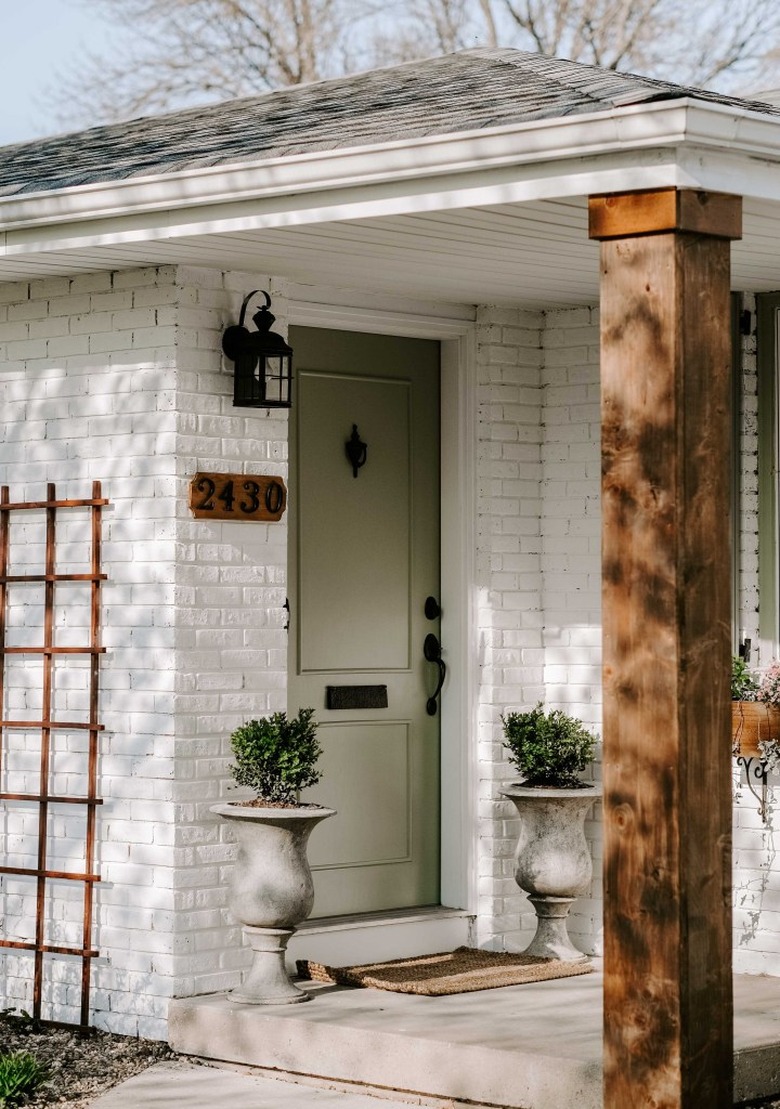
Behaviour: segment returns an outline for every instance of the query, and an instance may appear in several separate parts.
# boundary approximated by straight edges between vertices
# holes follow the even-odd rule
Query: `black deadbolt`
[[[438,618],[441,610],[438,602],[434,596],[428,596],[425,601],[424,610],[425,617],[430,620],[434,620]]]

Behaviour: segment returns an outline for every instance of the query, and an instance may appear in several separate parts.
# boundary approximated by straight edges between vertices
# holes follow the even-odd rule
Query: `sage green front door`
[[[317,827],[308,847],[315,881],[315,917],[343,915],[434,904],[439,902],[439,712],[428,714],[428,702],[436,687],[437,667],[422,654],[426,636],[439,634],[438,620],[425,615],[426,598],[439,598],[439,344],[433,341],[292,327],[290,334],[296,368],[291,428],[290,489],[290,609],[289,710],[314,706],[323,750],[321,783],[303,797],[337,808],[339,815]]]

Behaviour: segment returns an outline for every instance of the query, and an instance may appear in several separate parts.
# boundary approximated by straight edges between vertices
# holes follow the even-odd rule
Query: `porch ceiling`
[[[598,244],[588,241],[586,198],[569,198],[289,227],[155,239],[27,254],[0,258],[0,281],[10,281],[147,265],[180,264],[271,273],[304,283],[465,304],[489,303],[547,307],[588,304],[598,300]],[[780,289],[780,202],[746,199],[743,240],[733,244],[732,286],[737,290],[764,291]]]

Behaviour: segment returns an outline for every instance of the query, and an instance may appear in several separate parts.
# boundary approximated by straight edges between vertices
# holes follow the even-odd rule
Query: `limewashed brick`
[[[286,647],[282,606],[286,569],[285,527],[194,524],[188,513],[187,480],[199,468],[286,473],[286,420],[260,413],[237,417],[232,406],[232,378],[221,362],[221,332],[240,307],[239,288],[270,287],[279,324],[284,325],[284,288],[263,275],[232,275],[165,267],[0,286],[0,404],[5,418],[0,438],[0,482],[10,486],[13,499],[41,499],[50,480],[62,497],[88,496],[95,478],[112,504],[104,513],[103,564],[106,572],[100,714],[104,726],[97,853],[103,880],[96,893],[95,941],[103,956],[94,969],[94,1021],[100,1027],[130,1034],[165,1037],[167,999],[177,993],[236,985],[247,960],[236,927],[225,923],[223,866],[233,852],[208,809],[226,790],[226,735],[243,718],[284,707]],[[40,670],[24,659],[7,670],[7,704],[33,715],[40,706]],[[28,806],[9,806],[3,848],[34,866],[36,824]],[[34,899],[18,880],[3,882],[7,933],[24,938],[34,926]],[[8,756],[9,788],[36,789],[37,737],[22,732]],[[85,752],[74,742],[55,751],[53,786],[61,792],[84,791]],[[28,570],[43,559],[43,513],[13,528],[13,556]],[[9,604],[9,635],[41,637],[41,602],[29,589]],[[3,1003],[30,1008],[30,961],[17,954],[6,961]],[[55,709],[72,713],[87,711],[84,672],[72,667],[56,682]],[[59,643],[80,642],[86,631],[85,607],[71,596],[55,613]],[[77,821],[60,821],[51,859],[76,870],[81,849]],[[206,612],[214,626],[237,627],[238,638],[202,651],[188,630]],[[51,940],[68,942],[78,923],[78,906],[70,893],[57,896]],[[51,1017],[77,1020],[78,989],[46,985]],[[86,536],[61,516],[59,551],[75,558]],[[212,916],[192,917],[192,905],[180,896],[194,888],[199,908],[213,906]],[[209,303],[192,328],[201,299]],[[235,442],[250,444],[237,455]],[[251,608],[242,589],[252,589]],[[254,650],[241,650],[251,636]]]
[[[188,479],[202,469],[287,475],[287,415],[232,408],[232,376],[220,353],[221,336],[248,288],[269,288],[280,331],[286,328],[286,285],[266,275],[170,266],[0,286],[0,479],[18,499],[39,498],[51,479],[61,495],[84,496],[98,477],[111,504],[104,516],[104,620],[100,715],[103,723],[98,857],[105,881],[97,889],[94,1018],[99,1027],[132,1034],[165,1037],[168,998],[235,987],[249,960],[239,931],[227,914],[225,879],[235,851],[209,806],[228,795],[228,735],[242,720],[286,707],[286,525],[211,523],[190,518]],[[478,782],[473,803],[479,943],[496,948],[525,946],[534,927],[534,914],[513,880],[513,855],[518,829],[514,807],[500,797],[501,783],[515,776],[502,749],[501,713],[544,701],[600,726],[599,316],[594,308],[540,312],[484,306],[477,312],[477,535],[475,596],[479,653],[475,749]],[[780,974],[780,871],[772,849],[774,814],[765,827],[744,787],[735,802],[735,964],[744,972]],[[741,632],[757,641],[757,467],[755,335],[741,345],[744,393],[741,450]],[[585,826],[596,868],[592,892],[575,904],[571,935],[587,952],[601,949],[601,821],[596,810]],[[5,686],[8,709],[33,713],[40,704],[40,670],[16,655]],[[29,591],[10,597],[8,641],[31,642],[42,630],[42,599]],[[4,847],[17,858],[34,860],[36,821],[28,806],[7,806]],[[7,931],[18,937],[30,936],[35,907],[28,883],[3,880]],[[64,792],[81,789],[85,772],[83,741],[71,736],[55,752],[54,773]],[[20,566],[43,566],[42,513],[15,526],[12,553]],[[6,762],[20,790],[36,788],[36,736],[19,734]],[[29,1008],[30,960],[8,955],[2,1004]],[[54,696],[58,711],[84,712],[87,687],[83,668],[63,668]],[[86,607],[71,591],[56,615],[60,642],[79,642],[89,617]],[[78,985],[58,970],[49,991],[57,1019],[74,1019]],[[79,847],[72,818],[61,819],[54,851],[64,866],[76,866]],[[57,902],[55,932],[65,941],[78,924],[78,904],[65,893]],[[77,561],[86,524],[62,522],[62,557]]]

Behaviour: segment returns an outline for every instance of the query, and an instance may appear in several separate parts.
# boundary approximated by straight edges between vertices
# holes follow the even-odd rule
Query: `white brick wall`
[[[774,841],[777,817],[778,778],[770,775],[768,821],[765,825],[757,811],[757,802],[745,785],[745,773],[734,767],[735,801],[733,817],[734,968],[736,972],[780,975],[780,871]],[[740,536],[739,629],[741,638],[751,638],[753,647],[751,663],[766,666],[770,660],[760,657],[758,627],[759,588],[758,583],[758,443],[757,422],[756,305],[754,296],[744,295],[743,306],[751,312],[751,333],[741,337],[742,365],[742,430],[740,446]]]
[[[0,399],[4,420],[0,444],[0,482],[10,486],[12,499],[42,499],[48,481],[56,481],[58,497],[89,497],[93,478],[102,480],[112,505],[104,511],[103,560],[110,576],[103,589],[104,618],[100,721],[106,726],[99,769],[105,804],[100,808],[97,860],[103,880],[96,890],[99,947],[106,953],[94,966],[96,1022],[120,1031],[162,1035],[173,945],[165,914],[174,907],[165,869],[151,870],[148,863],[169,839],[172,821],[173,595],[175,547],[164,518],[172,513],[175,367],[174,328],[162,296],[174,283],[175,271],[162,268],[132,275],[102,274],[0,286]],[[40,661],[21,657],[9,666],[5,709],[28,719],[40,714]],[[81,736],[55,732],[54,788],[66,793],[84,787],[85,743]],[[34,921],[30,878],[4,879],[2,886],[4,930],[9,937],[29,937]],[[11,634],[21,642],[40,641],[42,593],[31,586],[11,586]],[[31,804],[7,802],[3,827],[8,855],[23,862],[35,853],[35,822]],[[80,972],[76,960],[59,960],[47,979],[46,1002],[57,1001],[57,1019],[77,1020]],[[43,513],[33,513],[12,524],[12,554],[20,572],[31,572],[42,563]],[[48,942],[72,942],[78,934],[80,888],[55,884]],[[83,642],[87,615],[78,587],[58,587],[55,620],[59,644]],[[86,681],[83,660],[56,662],[55,711],[84,714]],[[5,954],[5,1004],[31,1008],[29,956]],[[73,520],[63,513],[58,534],[59,568],[64,570],[78,562],[88,527],[85,513]],[[38,735],[9,732],[9,744],[26,743],[24,786],[37,790]],[[58,837],[51,842],[51,860],[73,868],[79,856],[78,839]],[[79,831],[78,817],[53,809],[55,832]],[[14,780],[15,751],[6,758],[8,784]]]
[[[174,991],[182,996],[231,988],[239,984],[240,972],[249,962],[240,931],[226,910],[227,865],[235,853],[223,821],[209,812],[210,805],[229,796],[230,733],[246,719],[286,709],[286,525],[193,520],[187,508],[188,479],[199,470],[287,475],[287,413],[235,409],[232,404],[232,373],[221,369],[220,346],[224,327],[236,320],[243,296],[253,287],[270,290],[277,331],[284,331],[285,288],[268,276],[181,269],[182,306],[179,314],[177,415],[179,430],[176,461],[179,484],[175,521],[177,548],[176,802],[176,849],[181,862],[174,883],[174,907],[182,942],[176,962]]]
[[[543,477],[542,536],[543,542],[544,678],[547,704],[580,718],[599,735],[601,722],[601,559],[599,321],[597,309],[583,308],[546,313],[544,339]],[[601,953],[602,881],[601,805],[594,804],[585,826],[595,869],[591,896],[578,899],[571,910],[569,928],[572,941],[589,953]],[[597,764],[594,775],[601,777]]]
[[[479,776],[478,821],[478,935],[480,944],[499,949],[530,930],[534,913],[514,881],[513,855],[518,827],[513,804],[499,797],[501,783],[516,776],[504,756],[500,718],[502,711],[543,699],[543,633],[541,556],[542,408],[542,314],[512,309],[482,308],[477,314],[478,418],[478,542],[477,569],[479,654],[478,754]]]
[[[478,928],[480,941],[494,947],[522,948],[527,944],[535,926],[534,911],[513,880],[513,856],[519,825],[513,804],[499,799],[500,783],[517,776],[504,756],[500,715],[506,709],[530,708],[538,701],[567,710],[598,730],[600,722],[600,552],[599,340],[597,312],[587,309],[534,314],[485,308],[478,315],[478,355],[480,390],[480,467],[479,590],[484,602],[480,612],[482,659],[480,698],[480,891]],[[597,870],[592,897],[578,900],[571,917],[571,935],[587,952],[600,949],[600,821],[597,813],[586,824]],[[516,467],[508,468],[507,447]]]
[[[100,717],[106,728],[100,767],[104,803],[99,819],[99,865],[104,879],[97,892],[96,1022],[117,1031],[164,1037],[167,997],[231,988],[248,962],[240,933],[227,914],[225,884],[232,848],[209,806],[228,791],[228,737],[238,722],[285,706],[286,637],[283,630],[286,565],[286,526],[193,521],[187,507],[188,478],[201,469],[287,474],[287,416],[232,408],[232,377],[220,354],[221,334],[250,288],[270,288],[280,331],[285,329],[285,286],[265,276],[172,267],[0,286],[0,477],[15,498],[40,497],[48,479],[65,495],[84,496],[99,477],[112,504],[105,514],[104,658]],[[478,314],[478,802],[479,941],[491,947],[525,946],[534,925],[533,912],[514,882],[512,859],[518,828],[514,807],[499,797],[500,784],[516,775],[503,754],[500,714],[541,700],[574,713],[598,730],[600,719],[600,641],[598,323],[595,309],[535,313],[482,307]],[[772,858],[771,831],[758,824],[753,800],[745,794],[735,813],[737,969],[778,972],[780,873]],[[742,583],[746,635],[755,624],[755,357],[750,339],[744,344],[745,392]],[[587,951],[600,946],[600,819],[596,812],[586,826],[597,871],[592,895],[574,905],[571,936]],[[38,672],[22,656],[9,667],[5,712],[34,714],[39,704]],[[6,935],[28,936],[32,918],[29,882],[5,879],[1,892]],[[8,640],[22,645],[41,636],[41,597],[14,593],[9,610]],[[11,805],[1,831],[14,858],[32,859],[35,829],[30,806]],[[42,559],[41,514],[14,526],[13,556],[26,569]],[[29,959],[1,953],[7,968],[5,1004],[29,1007]],[[56,691],[58,709],[84,710],[84,671],[63,666]],[[78,976],[58,966],[50,992],[60,1019],[74,1019]],[[60,642],[82,635],[87,614],[72,588],[61,595]],[[14,736],[17,781],[27,789],[36,779],[36,736],[22,733]],[[54,760],[63,788],[78,789],[82,740],[72,737]],[[58,893],[52,934],[69,939],[79,917],[72,897]],[[86,520],[62,525],[60,552],[67,564],[78,557]],[[63,864],[75,864],[74,839],[57,839]],[[59,832],[69,832],[70,815],[57,816]]]
[[[749,637],[752,641],[753,652],[751,661],[760,665],[758,618],[758,430],[757,422],[758,402],[758,387],[756,345],[756,300],[754,295],[746,294],[742,298],[742,307],[750,312],[751,324],[750,334],[740,336],[742,395],[741,412],[739,505],[740,509],[739,583],[739,620],[737,630],[741,641]]]
[[[209,806],[226,792],[227,736],[245,718],[284,707],[286,644],[283,629],[286,564],[285,526],[194,522],[186,509],[188,480],[197,469],[286,474],[286,416],[240,414],[232,408],[232,374],[221,365],[220,336],[249,288],[270,288],[279,324],[284,325],[284,290],[266,277],[165,268],[0,286],[0,402],[5,420],[0,445],[0,482],[11,486],[12,499],[41,499],[47,481],[56,480],[59,496],[87,496],[96,477],[112,504],[104,512],[103,644],[109,649],[102,663],[100,718],[105,727],[99,768],[104,804],[99,811],[95,942],[103,954],[93,967],[95,1022],[114,1031],[164,1037],[168,997],[234,986],[247,960],[238,931],[225,912],[225,865],[232,850]],[[5,712],[34,718],[40,710],[40,667],[21,656],[9,666]],[[5,936],[27,939],[35,926],[31,879],[5,878],[1,886]],[[36,824],[31,805],[8,803],[2,831],[4,848],[17,866],[35,858]],[[47,974],[46,1015],[77,1020],[79,973],[63,961]],[[40,640],[41,598],[26,586],[11,595],[8,643]],[[37,787],[37,735],[12,732],[9,789]],[[13,568],[42,563],[42,513],[13,526]],[[30,957],[5,953],[5,1004],[30,1009]],[[57,642],[80,642],[87,614],[70,587],[58,594]],[[73,940],[80,918],[73,891],[57,889],[52,904],[51,942]],[[59,666],[55,703],[58,710],[84,709],[84,668]],[[55,753],[56,788],[66,793],[79,785],[77,765],[83,740],[71,737],[67,748]],[[78,556],[86,522],[64,523],[59,528],[60,569]],[[51,858],[75,867],[79,840],[57,838]],[[56,832],[77,831],[72,815],[56,816]]]
[[[485,665],[482,671],[480,749],[480,938],[494,946],[525,944],[533,921],[519,895],[511,890],[512,855],[517,827],[503,803],[486,801],[501,780],[513,775],[503,757],[499,716],[504,707],[528,707],[539,697],[578,716],[599,731],[601,713],[599,359],[598,312],[594,309],[548,312],[538,318],[536,361],[540,391],[537,403],[542,430],[538,454],[525,472],[539,477],[537,597],[525,595],[511,578],[485,575],[486,567],[505,569],[507,542],[501,535],[528,524],[519,508],[514,524],[502,503],[499,530],[494,516],[484,513],[480,530],[480,588],[487,601],[481,615]],[[775,813],[765,826],[756,812],[756,801],[735,774],[734,832],[735,971],[780,974],[780,872],[773,848]],[[743,388],[741,475],[740,624],[742,634],[758,642],[756,357],[755,297],[745,296],[743,305],[753,312],[754,331],[741,339]],[[601,821],[597,807],[586,826],[594,861],[593,896],[576,901],[570,920],[570,935],[586,952],[601,950]],[[491,668],[507,634],[528,637],[523,625],[541,620],[541,647],[531,660],[527,650],[510,680],[503,674],[494,682]],[[511,354],[494,344],[508,332],[497,330],[490,309],[480,310],[480,335],[491,343],[480,347],[480,382],[484,382],[496,357],[511,364]],[[507,438],[511,432],[489,426],[502,412],[493,409],[481,427],[481,492],[497,456],[492,434]],[[515,615],[514,632],[495,633],[495,624],[514,603],[522,606]],[[769,797],[773,805],[778,782],[772,778]],[[500,587],[513,592],[508,603]]]

